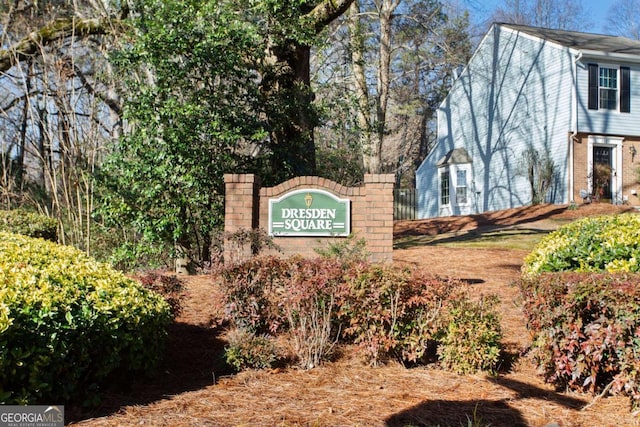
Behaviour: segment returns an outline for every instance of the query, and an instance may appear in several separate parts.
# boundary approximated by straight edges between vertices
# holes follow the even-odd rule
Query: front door
[[[612,198],[612,174],[613,170],[612,155],[612,147],[608,146],[593,146],[593,197],[597,200],[606,200],[610,201]]]

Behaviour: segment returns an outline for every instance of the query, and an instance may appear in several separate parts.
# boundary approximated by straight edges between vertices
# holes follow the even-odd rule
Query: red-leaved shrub
[[[370,364],[377,364],[391,358],[410,363],[421,363],[431,346],[435,358],[438,337],[448,337],[446,344],[447,365],[456,368],[460,362],[468,366],[470,361],[458,356],[460,344],[442,331],[461,319],[443,315],[451,307],[449,301],[454,295],[457,302],[468,297],[459,292],[465,285],[458,280],[442,278],[416,270],[397,267],[390,264],[375,264],[353,259],[347,261],[333,257],[312,259],[299,257],[284,258],[268,257],[255,257],[248,261],[222,269],[216,276],[223,292],[225,308],[231,327],[243,329],[254,337],[267,333],[286,337],[300,365],[305,368],[316,366],[331,356],[335,343],[355,343]],[[255,360],[253,349],[246,345],[233,347],[233,360]],[[478,319],[486,318],[481,313],[472,318],[464,318],[463,330],[476,328]],[[468,346],[484,350],[487,346],[480,347],[474,342],[467,342]],[[475,336],[485,339],[486,334],[469,334],[471,341]],[[478,360],[487,361],[486,357],[478,355]]]
[[[524,298],[524,310],[528,326],[534,336],[534,353],[539,366],[544,370],[547,380],[560,387],[578,391],[623,393],[631,398],[633,405],[637,407],[640,399],[640,274],[549,273],[523,279],[518,283]]]
[[[345,327],[345,334],[361,347],[369,362],[374,365],[391,356],[403,361],[416,362],[425,354],[429,342],[433,341],[439,327],[440,313],[449,296],[461,283],[450,279],[443,279],[415,270],[404,269],[384,264],[371,265],[361,264],[355,266],[341,304],[339,316]]]

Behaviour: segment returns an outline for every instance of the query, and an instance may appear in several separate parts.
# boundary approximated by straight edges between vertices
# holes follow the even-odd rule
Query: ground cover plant
[[[79,405],[92,405],[100,396],[100,389],[110,382],[133,376],[150,373],[161,359],[167,324],[171,321],[170,308],[161,296],[145,289],[138,283],[105,265],[96,262],[77,249],[20,235],[0,232],[0,349],[0,400],[4,403],[31,404],[49,402],[72,402]]]

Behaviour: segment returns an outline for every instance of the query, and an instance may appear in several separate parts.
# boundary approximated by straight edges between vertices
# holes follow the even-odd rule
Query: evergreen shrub
[[[640,275],[621,273],[546,273],[522,278],[518,284],[523,296],[523,307],[528,326],[533,336],[533,354],[546,379],[561,389],[595,393],[621,393],[630,397],[634,407],[639,408],[640,402]]]
[[[499,302],[496,295],[482,296],[476,301],[471,300],[464,294],[449,300],[445,316],[445,325],[438,340],[440,344],[438,350],[441,366],[461,374],[474,373],[478,371],[485,371],[495,375],[501,361],[502,344],[501,344],[502,334],[499,317],[495,308]]]
[[[415,363],[420,361],[428,350],[430,344],[435,345],[435,337],[442,326],[448,299],[462,283],[449,279],[444,279],[416,270],[400,268],[385,264],[360,264],[354,266],[354,271],[346,284],[347,288],[340,305],[340,318],[344,325],[344,335],[359,346],[370,363],[375,365],[391,357],[406,362]]]
[[[0,210],[0,232],[7,232],[25,235],[30,237],[41,238],[55,242],[57,241],[57,233],[58,223],[56,219],[32,212],[21,209],[13,210]]]
[[[225,361],[236,371],[241,371],[249,369],[264,369],[271,368],[278,358],[278,353],[276,345],[273,338],[267,335],[257,335],[244,329],[238,328],[234,328],[228,332],[227,337],[228,344],[225,348]]]
[[[589,272],[636,272],[640,270],[640,215],[633,213],[618,214],[584,218],[563,226],[544,237],[524,260],[523,273],[529,275],[544,272],[576,271]]]
[[[31,404],[59,401],[87,404],[95,402],[100,388],[112,380],[150,373],[159,361],[166,334],[166,328],[171,319],[170,308],[163,298],[106,265],[98,263],[77,249],[16,234],[0,232],[0,403]]]
[[[265,335],[287,337],[289,347],[294,348],[297,361],[304,368],[312,367],[332,356],[335,343],[355,344],[369,363],[374,365],[392,359],[413,364],[425,363],[430,349],[435,356],[438,337],[449,336],[442,331],[460,319],[447,316],[451,301],[468,301],[468,296],[461,289],[465,287],[464,283],[453,279],[444,279],[427,273],[385,264],[373,264],[352,259],[316,258],[260,256],[222,269],[215,276],[223,292],[223,301],[230,326],[247,332],[246,336],[264,339]],[[484,331],[491,331],[490,343],[499,346],[500,332],[492,329],[496,324],[486,320],[497,318],[491,305],[477,306],[476,317],[463,319],[458,330],[467,333],[469,347],[491,352],[488,356],[478,354],[476,369],[494,369],[487,360],[494,360],[495,348],[487,345],[487,335],[471,333],[480,324]],[[242,344],[229,346],[231,359],[242,365],[255,360],[255,341],[243,339]],[[458,371],[458,363],[470,366],[470,360],[457,357],[451,350],[455,342],[446,342],[448,359],[446,366]]]

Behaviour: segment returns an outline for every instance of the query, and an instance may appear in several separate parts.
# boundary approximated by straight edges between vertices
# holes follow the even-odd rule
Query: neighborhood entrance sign
[[[279,198],[269,200],[269,235],[278,236],[348,236],[350,232],[350,199],[341,199],[326,191],[315,189],[303,189],[288,193]]]

